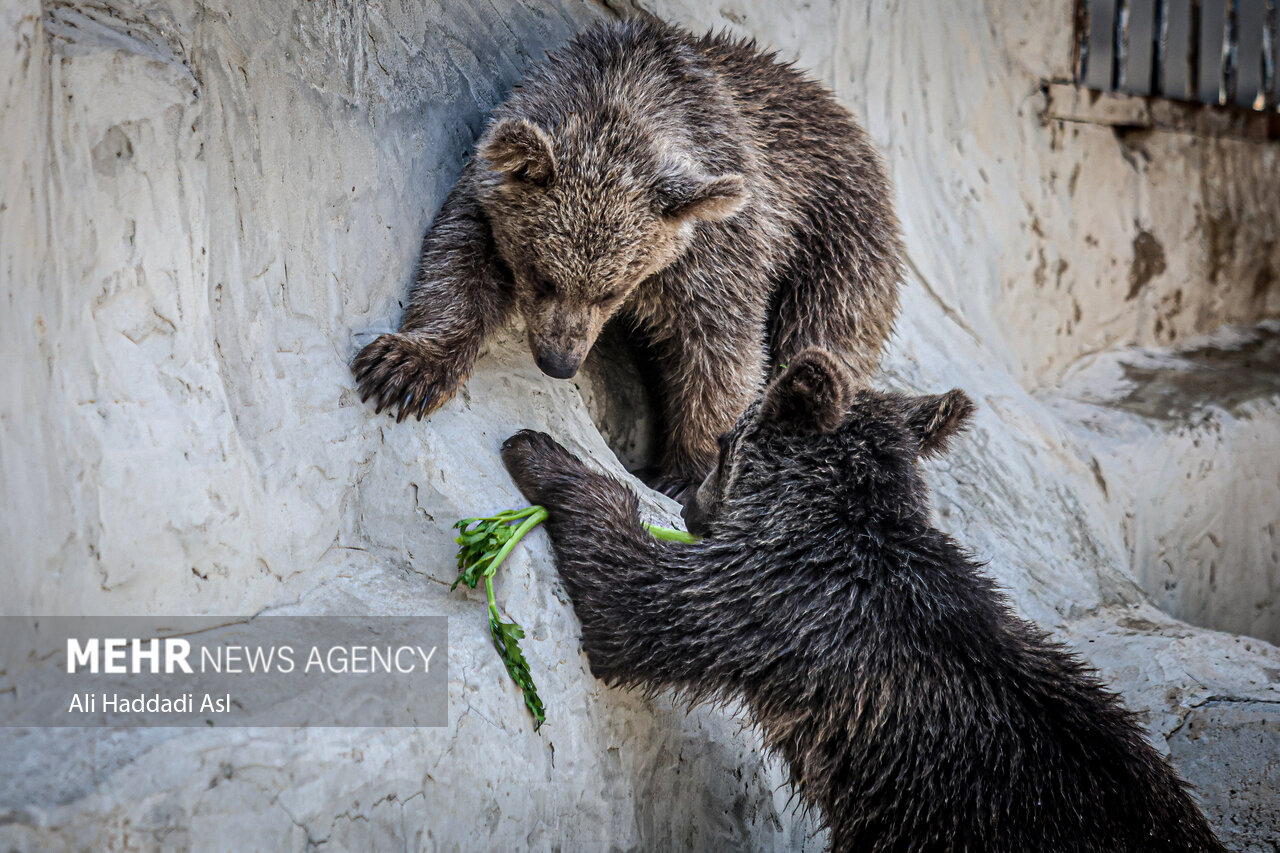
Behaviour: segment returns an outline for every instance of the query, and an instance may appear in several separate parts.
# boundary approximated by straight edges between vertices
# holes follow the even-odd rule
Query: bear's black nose
[[[544,374],[556,379],[568,379],[575,376],[581,364],[581,360],[569,355],[543,353],[536,358],[537,364]]]

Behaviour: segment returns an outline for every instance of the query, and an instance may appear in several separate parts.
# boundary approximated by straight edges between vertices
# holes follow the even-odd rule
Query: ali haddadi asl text
[[[129,696],[113,693],[78,693],[73,695],[67,713],[141,714],[146,713],[175,714],[208,713],[218,714],[229,713],[231,706],[231,694],[213,695],[205,693],[197,706],[193,693],[184,693],[174,697],[157,694]]]

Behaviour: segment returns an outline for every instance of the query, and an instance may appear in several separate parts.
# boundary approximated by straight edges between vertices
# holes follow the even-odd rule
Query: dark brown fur
[[[896,313],[901,245],[883,167],[862,130],[825,89],[767,52],[718,34],[698,38],[661,23],[632,20],[586,31],[533,70],[494,115],[493,121],[425,239],[419,271],[398,333],[380,336],[358,355],[354,367],[364,397],[419,419],[453,394],[468,374],[484,339],[517,307],[524,319],[533,353],[544,373],[572,377],[606,321],[617,316],[639,328],[655,350],[669,433],[663,464],[668,492],[677,493],[699,482],[715,460],[715,441],[759,391],[771,364],[778,365],[811,344],[837,351],[858,375],[875,367]]]
[[[837,360],[823,352],[801,353],[723,439],[720,461],[686,513],[706,539],[692,546],[656,541],[639,524],[636,495],[618,481],[590,470],[546,435],[522,431],[504,445],[504,460],[526,498],[549,509],[547,526],[594,674],[610,683],[649,690],[674,689],[693,699],[744,699],[770,747],[783,756],[802,801],[821,810],[835,850],[865,853],[896,851],[1085,851],[1097,853],[1218,852],[1222,849],[1174,771],[1148,744],[1133,717],[1078,658],[1015,615],[991,579],[930,521],[927,492],[917,469],[917,457],[940,452],[969,416],[973,405],[962,392],[913,399],[854,387]]]

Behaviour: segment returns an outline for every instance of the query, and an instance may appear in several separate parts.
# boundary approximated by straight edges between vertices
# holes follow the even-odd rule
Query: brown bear
[[[667,439],[661,466],[664,490],[673,495],[699,483],[715,460],[715,440],[757,394],[770,369],[814,344],[839,353],[857,374],[866,375],[876,364],[897,312],[901,243],[884,168],[865,134],[825,88],[753,44],[714,34],[698,37],[656,21],[634,19],[585,31],[533,69],[500,107],[427,235],[399,333],[381,335],[360,352],[353,365],[364,400],[420,418],[448,399],[467,376],[485,339],[517,308],[523,317],[535,361],[549,377],[572,378],[607,320],[619,316],[649,345],[657,371]]]
[[[784,757],[803,803],[819,808],[836,851],[1088,851],[1098,853],[1223,850],[1175,772],[1148,743],[1133,716],[1082,661],[1015,614],[990,577],[953,540],[933,526],[917,458],[942,451],[973,409],[963,392],[912,398],[855,387],[838,360],[819,350],[798,354],[722,440],[718,464],[685,511],[692,527],[706,536],[698,545],[656,541],[640,524],[636,494],[616,480],[590,470],[546,435],[524,431],[506,441],[503,458],[525,497],[549,509],[547,525],[564,584],[581,623],[583,645],[594,673],[608,683],[650,690],[673,689],[692,700],[744,700],[769,747]]]

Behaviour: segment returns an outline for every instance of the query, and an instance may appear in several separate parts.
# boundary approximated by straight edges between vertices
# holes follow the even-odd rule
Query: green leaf
[[[503,623],[491,614],[490,627],[495,646],[510,676],[522,692],[526,706],[535,720],[535,731],[545,720],[545,708],[538,694],[526,659],[519,645],[519,640],[526,636],[519,623]]]
[[[536,505],[520,510],[506,510],[489,517],[462,519],[453,526],[461,532],[454,540],[459,546],[457,561],[459,574],[450,589],[455,589],[460,582],[473,589],[484,581],[488,604],[491,634],[496,648],[509,674],[523,693],[525,704],[535,721],[535,731],[545,720],[545,708],[538,694],[526,659],[518,642],[526,635],[516,622],[504,623],[500,620],[492,580],[502,562],[520,540],[547,517],[546,509]]]
[[[451,586],[451,590],[456,589],[459,583],[463,583],[474,590],[483,576],[482,566],[478,564],[473,564],[463,568],[461,573]]]

